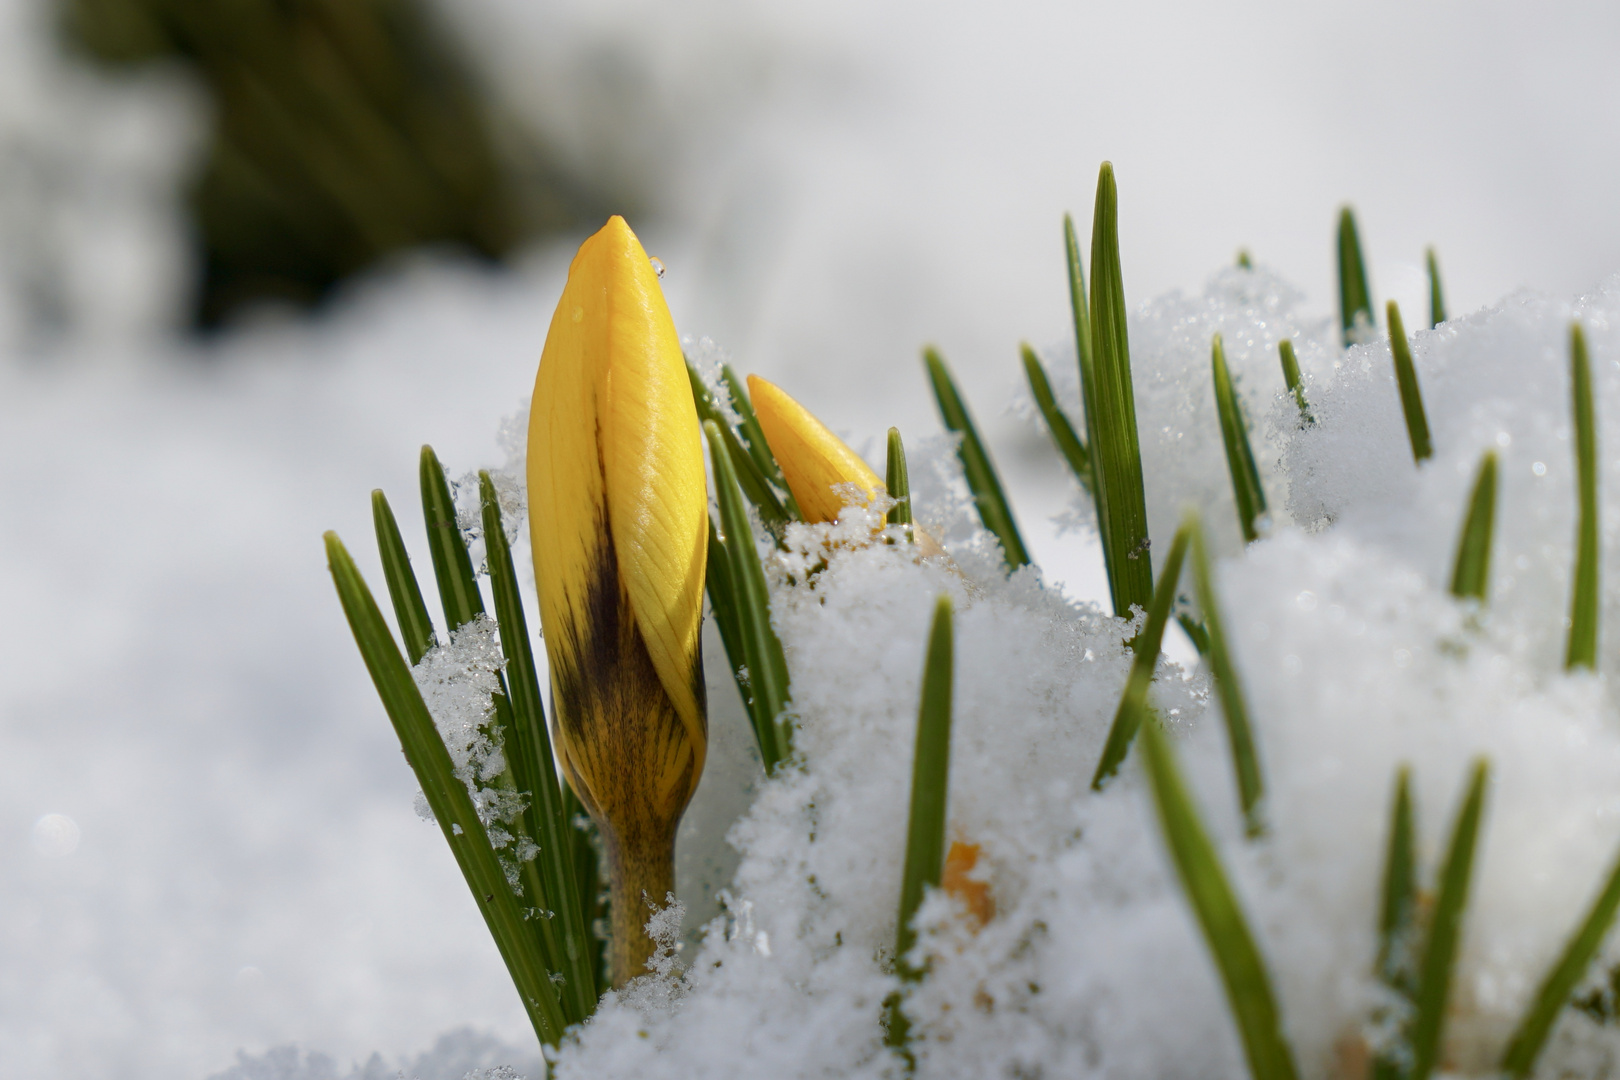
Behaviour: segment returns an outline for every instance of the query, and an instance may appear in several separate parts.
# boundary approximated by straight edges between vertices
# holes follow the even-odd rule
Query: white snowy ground
[[[376,1051],[427,1079],[505,1060],[524,1069],[529,1033],[439,837],[410,812],[412,784],[339,618],[321,560],[319,532],[335,526],[364,559],[372,486],[409,506],[417,446],[432,441],[453,469],[495,462],[494,427],[527,393],[566,251],[543,252],[513,276],[419,267],[383,277],[315,324],[258,326],[199,350],[163,336],[177,293],[174,154],[193,137],[184,96],[159,83],[149,97],[67,76],[38,54],[33,0],[0,4],[0,350],[0,494],[0,591],[10,610],[0,641],[0,1077],[204,1078],[289,1041],[332,1056],[301,1067],[341,1075]],[[1362,5],[1306,23],[1290,4],[1251,4],[1210,17],[1194,4],[977,12],[903,3],[857,10],[715,3],[680,18],[633,3],[533,8],[490,2],[471,29],[521,98],[522,74],[616,69],[652,88],[667,110],[641,123],[699,150],[636,161],[663,181],[665,225],[644,236],[672,269],[667,284],[681,330],[716,335],[747,368],[780,380],[860,446],[888,425],[935,430],[914,350],[929,338],[945,346],[992,441],[1039,563],[1080,598],[1101,595],[1094,552],[1045,523],[1067,503],[1067,483],[1043,442],[1001,413],[1017,385],[1015,342],[1062,343],[1066,321],[1056,224],[1064,208],[1086,218],[1097,161],[1111,156],[1121,170],[1127,289],[1136,300],[1198,285],[1241,244],[1306,287],[1315,316],[1329,312],[1331,213],[1348,196],[1361,208],[1378,297],[1397,296],[1417,320],[1422,245],[1437,243],[1458,313],[1530,283],[1571,297],[1620,263],[1620,206],[1609,198],[1620,120],[1592,104],[1615,100],[1612,12]],[[1340,655],[1331,626],[1373,635],[1395,671],[1433,672],[1425,644],[1354,608],[1376,544],[1410,553],[1382,596],[1438,626],[1449,609],[1433,595],[1466,477],[1497,413],[1438,379],[1433,392],[1464,430],[1423,482],[1435,516],[1402,518],[1426,542],[1345,520],[1346,548],[1280,539],[1250,574],[1262,580],[1249,637],[1309,638],[1296,621],[1316,612],[1319,647]],[[1530,606],[1510,615],[1511,633],[1481,656],[1504,654],[1501,690],[1589,709],[1591,688],[1545,681],[1547,612]],[[1554,517],[1568,459],[1547,453],[1547,497],[1513,526],[1548,530],[1549,551],[1526,545],[1497,574],[1557,587],[1567,522]],[[1564,921],[1611,846],[1574,829],[1541,880],[1572,883],[1552,922]],[[1425,830],[1439,831],[1456,792],[1462,741],[1419,770]],[[1321,705],[1280,679],[1255,706],[1275,716]],[[422,1063],[441,1035],[467,1024],[508,1041],[513,1058],[466,1037]],[[1211,991],[1199,944],[1185,933],[1162,950]],[[1535,399],[1549,427],[1512,445],[1557,444],[1557,382]],[[1193,1029],[1225,1040],[1218,1000],[1204,992]],[[1556,306],[1524,342],[1540,357],[1564,317]],[[1389,770],[1377,761],[1349,793],[1370,800]],[[1317,1050],[1333,1037],[1326,1019],[1301,1037]],[[1155,502],[1156,529],[1180,503],[1173,491]],[[1264,744],[1280,764],[1293,752],[1281,735]],[[1314,954],[1286,980],[1320,977]],[[589,124],[569,144],[589,156]]]

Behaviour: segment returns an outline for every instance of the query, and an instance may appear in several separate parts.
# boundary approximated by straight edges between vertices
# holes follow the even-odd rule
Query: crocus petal
[[[995,902],[988,882],[970,876],[977,865],[981,850],[980,845],[961,841],[953,841],[946,856],[941,881],[942,890],[962,903],[970,920],[975,924],[975,929],[989,922],[995,915]]]
[[[544,632],[553,675],[554,718],[568,778],[593,816],[626,834],[674,827],[701,774],[706,742],[699,636],[705,565],[707,505],[700,432],[677,335],[648,256],[623,219],[616,217],[580,247],[551,324],[535,386],[531,415],[528,463],[531,531]]]
[[[862,459],[799,403],[779,387],[753,374],[747,379],[750,398],[764,434],[805,521],[812,523],[834,521],[847,502],[847,489],[839,486],[854,484],[869,500],[885,490],[883,482]]]

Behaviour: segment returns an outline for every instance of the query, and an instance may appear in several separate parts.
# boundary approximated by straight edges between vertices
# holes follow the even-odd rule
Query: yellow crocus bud
[[[747,377],[750,399],[769,446],[806,523],[832,522],[857,490],[868,500],[886,492],[885,484],[866,462],[802,405],[776,385],[753,374]],[[919,555],[926,557],[945,555],[942,547],[922,529],[913,527]]]
[[[611,975],[615,987],[642,973],[653,947],[645,932],[650,902],[662,905],[672,889],[676,827],[699,781],[706,753],[706,703],[700,651],[701,602],[704,594],[708,504],[699,424],[677,334],[648,255],[623,219],[615,215],[576,254],[547,336],[532,400],[527,459],[530,527],[543,630],[551,672],[553,738],[566,778],[602,832],[609,866],[612,903]]]
[[[754,374],[747,378],[750,399],[768,443],[805,521],[813,523],[834,521],[848,501],[852,484],[869,500],[886,490],[883,482],[861,458],[802,405],[776,385]]]

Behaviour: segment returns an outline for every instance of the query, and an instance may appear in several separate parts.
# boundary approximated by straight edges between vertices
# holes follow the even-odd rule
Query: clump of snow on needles
[[[495,713],[491,695],[504,692],[499,676],[506,662],[499,643],[497,622],[482,612],[451,634],[448,644],[431,646],[411,671],[449,754],[457,777],[464,783],[495,848],[504,849],[513,843],[515,836],[499,825],[513,821],[527,804],[525,795],[496,784],[507,768],[503,749],[491,735],[489,725]],[[418,793],[415,803],[418,814],[430,822],[434,819],[424,796]],[[526,860],[538,852],[530,842],[516,855]],[[508,862],[507,875],[515,881],[516,867]]]
[[[1416,467],[1402,428],[1387,340],[1338,351],[1326,322],[1294,314],[1292,293],[1256,271],[1228,271],[1198,300],[1171,297],[1134,313],[1138,399],[1150,471],[1173,444],[1202,459],[1148,473],[1153,527],[1160,538],[1190,501],[1224,540],[1215,576],[1266,774],[1269,833],[1245,840],[1225,738],[1204,676],[1162,661],[1153,692],[1265,956],[1303,1076],[1348,1077],[1364,1071],[1378,993],[1372,977],[1382,858],[1396,770],[1412,770],[1422,887],[1429,891],[1472,761],[1488,759],[1492,777],[1448,1021],[1443,1067],[1452,1074],[1493,1074],[1507,1038],[1595,894],[1620,847],[1620,723],[1605,679],[1561,670],[1574,531],[1567,334],[1572,317],[1588,327],[1601,431],[1620,431],[1620,279],[1572,303],[1522,295],[1414,338],[1437,455]],[[919,1077],[1070,1076],[1165,1078],[1244,1075],[1242,1051],[1212,962],[1168,864],[1135,758],[1102,793],[1088,787],[1127,672],[1133,623],[1062,597],[1029,568],[1003,576],[968,538],[947,543],[957,562],[919,562],[908,545],[872,541],[877,509],[850,508],[838,525],[795,526],[771,568],[775,621],[792,671],[797,767],[766,783],[729,836],[742,855],[726,906],[681,971],[662,965],[669,992],[615,995],[564,1044],[558,1077],[898,1077],[901,1060],[884,1045],[884,1000],[903,991]],[[929,613],[939,593],[956,601],[956,671],[948,836],[978,846],[996,914],[980,928],[952,896],[933,894],[917,916],[928,976],[904,988],[891,970],[916,711]],[[1208,336],[1225,335],[1275,513],[1270,536],[1240,550],[1209,391]],[[1449,597],[1450,562],[1473,469],[1486,446],[1503,456],[1490,605],[1478,611]],[[1566,1008],[1541,1063],[1547,1075],[1611,1076],[1620,1060],[1620,1031]],[[1274,360],[1278,334],[1300,334],[1315,423],[1300,423]],[[1612,942],[1588,976],[1594,986],[1620,957]],[[1607,523],[1619,508],[1612,484],[1603,488]],[[1606,634],[1602,662],[1613,664],[1620,642]]]

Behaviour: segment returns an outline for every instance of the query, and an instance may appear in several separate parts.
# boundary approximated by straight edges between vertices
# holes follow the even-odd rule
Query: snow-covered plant
[[[1301,319],[1288,289],[1245,257],[1201,298],[1171,297],[1131,312],[1124,299],[1113,170],[1103,165],[1093,214],[1089,286],[1073,221],[1064,221],[1077,377],[1054,377],[1034,347],[1021,349],[1033,408],[1077,482],[1076,516],[1099,536],[1113,613],[1067,600],[1041,580],[972,416],[937,350],[923,359],[949,439],[914,471],[893,428],[882,477],[779,386],[686,364],[713,485],[703,588],[764,769],[757,796],[727,837],[744,855],[717,919],[685,971],[673,959],[678,906],[625,913],[627,889],[613,889],[613,934],[652,934],[647,974],[603,995],[594,835],[574,828],[580,802],[558,778],[495,481],[481,477],[481,528],[504,665],[489,662],[477,580],[438,461],[423,451],[423,502],[447,624],[469,674],[428,678],[444,661],[385,500],[375,495],[382,561],[415,681],[347,553],[329,533],[331,566],[351,624],[412,763],[560,1076],[1056,1076],[1430,1079],[1435,1073],[1612,1076],[1620,1059],[1620,959],[1605,943],[1620,904],[1620,866],[1582,878],[1620,840],[1620,740],[1600,669],[1599,393],[1586,337],[1620,315],[1620,286],[1570,306],[1528,298],[1449,323],[1431,250],[1429,328],[1410,338],[1393,302],[1378,329],[1353,215],[1340,215],[1338,326]],[[1421,825],[1420,789],[1462,787],[1444,836]],[[1173,619],[1200,654],[1195,674],[1162,654]],[[1518,349],[1540,366],[1516,382],[1461,369],[1510,367]],[[467,687],[476,700],[429,709],[419,688]],[[1575,543],[1551,543],[1548,524],[1567,521]],[[1546,448],[1562,443],[1570,468],[1550,469]],[[1133,374],[1131,336],[1154,363]]]

